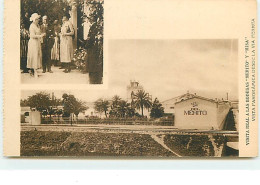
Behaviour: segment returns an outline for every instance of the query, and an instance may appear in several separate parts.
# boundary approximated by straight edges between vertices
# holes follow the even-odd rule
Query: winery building
[[[196,94],[192,94],[188,92],[184,94],[173,98],[169,99],[166,100],[161,102],[163,107],[164,107],[164,112],[169,115],[169,114],[174,115],[175,113],[175,104],[178,102],[191,98],[195,96],[196,96]]]
[[[209,130],[222,130],[224,127],[225,122],[228,114],[231,108],[231,104],[229,101],[223,100],[215,100],[206,98],[199,96],[195,95],[188,98],[175,103],[174,109],[175,111],[174,116],[175,114],[175,127],[179,129],[197,129],[204,130],[202,129]]]

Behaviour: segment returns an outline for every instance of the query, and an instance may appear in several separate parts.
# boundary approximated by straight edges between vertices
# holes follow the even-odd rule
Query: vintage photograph
[[[103,157],[239,157],[239,104],[238,81],[238,39],[189,39],[185,40],[141,39],[121,39],[115,40],[111,39],[108,44],[109,76],[109,89],[91,90],[22,90],[20,101],[20,119],[21,123],[20,140],[20,156],[79,156],[86,157],[90,156]]]
[[[104,20],[103,16],[104,12],[104,0],[20,0],[20,60],[21,84],[103,84],[103,30]]]

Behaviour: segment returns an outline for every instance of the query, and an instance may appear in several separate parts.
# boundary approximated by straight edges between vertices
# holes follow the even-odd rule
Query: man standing
[[[87,53],[87,63],[86,67],[88,72],[89,72],[89,76],[90,84],[100,84],[102,83],[103,73],[103,39],[99,39],[99,40],[95,38],[95,32],[93,32],[93,29],[90,29],[90,34],[89,32],[90,37],[87,41],[86,43]]]
[[[30,19],[28,12],[26,12],[23,19],[24,26],[26,30],[29,30],[30,24],[31,24]]]
[[[52,73],[53,73],[51,69],[51,50],[53,46],[54,42],[53,36],[53,32],[50,26],[47,21],[47,17],[45,14],[42,19],[43,22],[40,28],[42,33],[45,33],[45,36],[43,37],[42,44],[42,59],[43,73],[47,72],[45,71]]]

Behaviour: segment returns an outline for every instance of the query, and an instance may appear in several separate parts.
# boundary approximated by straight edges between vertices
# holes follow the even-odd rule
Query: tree
[[[64,112],[65,112],[69,114],[73,113],[74,109],[74,104],[76,100],[77,99],[73,96],[75,95],[70,95],[65,93],[64,95],[63,93],[62,99],[63,97],[62,104],[63,102]]]
[[[86,103],[82,101],[77,99],[75,103],[75,107],[74,105],[75,108],[73,112],[76,116],[76,117],[78,121],[78,116],[80,112],[83,112],[89,108],[84,104]]]
[[[62,100],[64,108],[64,112],[70,115],[71,119],[71,126],[72,124],[72,117],[74,113],[78,119],[78,115],[80,112],[84,112],[88,107],[85,106],[85,103],[77,99],[76,99],[74,95],[69,95],[65,93],[66,94],[63,94],[62,98],[64,99]]]
[[[134,108],[132,108],[131,104],[126,101],[121,99],[118,95],[115,95],[112,99],[111,108],[110,113],[109,111],[110,116],[115,117],[133,117],[135,115],[135,111]]]
[[[28,97],[27,101],[27,105],[31,107],[29,108],[34,108],[38,111],[42,113],[43,111],[47,111],[49,107],[50,105],[51,107],[51,102],[50,95],[46,93],[42,92],[38,93],[34,94],[36,95],[30,96]]]
[[[62,105],[62,101],[61,100],[56,98],[57,97],[52,97],[52,99],[50,99],[50,105],[47,110],[47,111],[49,115],[50,120],[51,122],[51,119],[52,115],[56,114],[57,110],[57,106]]]
[[[62,100],[65,114],[71,115],[70,116],[70,120],[72,126],[72,114],[74,111],[74,106],[76,99],[74,96],[75,95],[69,95],[65,93],[66,94],[63,94],[62,98],[64,99]]]
[[[36,95],[29,96],[27,100],[24,100],[20,103],[26,103],[26,106],[28,106],[32,109],[35,109],[41,113],[41,117],[42,115],[44,118],[49,114],[51,120],[51,115],[53,114],[52,107],[52,102],[49,94],[42,92],[38,93],[34,94]]]
[[[126,100],[123,100],[119,101],[117,109],[118,115],[121,117],[126,117],[127,116],[127,112],[130,107],[130,104],[125,101]]]
[[[20,104],[22,105],[20,106],[28,106],[32,109],[35,109],[41,113],[41,117],[42,116],[45,118],[48,114],[51,122],[52,115],[56,114],[57,106],[61,105],[62,103],[60,99],[58,99],[54,96],[51,98],[49,94],[42,92],[38,93],[35,93],[37,94],[28,97],[27,99],[21,100]]]
[[[50,117],[50,122],[51,120],[52,115],[58,114],[57,113],[58,109],[56,108],[61,105],[62,105],[62,100],[55,97],[52,97],[51,101],[50,99],[50,106],[48,108],[48,113]]]
[[[53,106],[49,106],[47,110],[47,114],[49,115],[49,121],[52,121],[51,117],[52,119],[52,115],[56,114],[55,113],[55,108]]]
[[[144,108],[148,109],[150,108],[152,104],[148,93],[147,93],[143,90],[138,90],[137,93],[134,93],[132,94],[133,106],[139,110],[141,109],[142,116],[143,116],[143,112]]]
[[[122,100],[121,102],[120,100],[119,107],[119,113],[121,114],[118,114],[122,116],[120,117],[131,117],[135,116],[135,109],[130,105],[132,104],[128,103],[124,100]]]
[[[64,13],[68,13],[70,9],[69,2],[66,0],[23,0],[21,2],[21,9],[22,19],[25,19],[24,15],[27,13],[29,14],[29,18],[33,13],[37,13],[42,16],[47,15],[51,23],[52,22],[55,20],[61,20]]]
[[[129,103],[129,107],[128,105],[126,112],[126,117],[134,117],[136,114],[135,110]]]
[[[117,95],[115,95],[112,99],[112,103],[111,107],[116,107],[121,100],[121,98]]]
[[[113,117],[117,117],[118,115],[118,105],[121,100],[121,98],[117,95],[116,95],[112,98],[111,109],[109,113],[109,115]]]
[[[107,117],[107,112],[109,108],[109,101],[107,100],[102,99],[98,99],[98,100],[94,102],[95,107],[94,108],[97,112],[102,113],[104,112],[106,117]]]
[[[163,109],[162,105],[156,97],[152,105],[150,116],[153,118],[159,118],[163,116],[164,112],[164,107]]]
[[[20,106],[23,107],[30,106],[28,104],[28,100],[26,99],[22,100],[20,100]]]

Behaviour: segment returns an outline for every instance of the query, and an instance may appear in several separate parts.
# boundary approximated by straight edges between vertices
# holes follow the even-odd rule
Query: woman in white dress
[[[41,42],[42,38],[44,35],[45,34],[41,34],[41,31],[38,23],[39,23],[40,14],[39,16],[37,13],[33,13],[30,18],[30,22],[31,20],[32,22],[29,29],[30,37],[28,44],[27,64],[27,68],[31,69],[30,72],[31,75],[35,75],[34,76],[36,79],[38,77],[37,70],[38,69],[42,67],[42,59]]]
[[[73,48],[72,37],[74,34],[74,29],[72,24],[68,19],[68,15],[64,15],[62,20],[63,22],[63,24],[61,28],[60,41],[60,59],[61,63],[63,63],[65,68],[64,72],[67,73],[71,71],[70,66],[70,64],[73,58]]]

